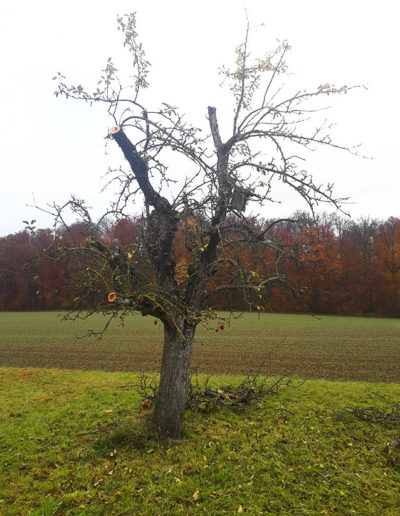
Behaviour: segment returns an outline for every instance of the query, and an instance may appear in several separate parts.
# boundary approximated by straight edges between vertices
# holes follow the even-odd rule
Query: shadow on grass
[[[113,451],[122,449],[127,450],[146,450],[153,447],[159,443],[156,432],[153,430],[150,417],[148,417],[139,422],[128,422],[124,421],[116,422],[113,427],[103,431],[101,436],[90,446],[95,456],[100,457],[109,456]]]

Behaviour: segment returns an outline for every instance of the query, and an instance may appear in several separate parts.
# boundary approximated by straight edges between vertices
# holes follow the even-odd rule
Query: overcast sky
[[[88,201],[98,216],[111,199],[111,192],[100,194],[109,162],[104,150],[105,136],[112,123],[104,112],[79,103],[57,99],[52,95],[56,85],[51,79],[59,70],[73,82],[94,87],[108,56],[112,56],[121,70],[129,65],[116,24],[116,15],[136,11],[139,34],[152,65],[150,79],[151,89],[146,96],[155,108],[162,101],[180,106],[194,125],[204,125],[207,105],[215,105],[221,114],[229,104],[226,91],[219,88],[218,67],[233,62],[235,48],[243,39],[245,23],[244,8],[249,12],[253,48],[260,56],[274,46],[276,38],[288,40],[292,47],[288,60],[291,73],[284,79],[289,91],[317,87],[321,84],[365,84],[369,90],[358,90],[333,102],[328,118],[337,124],[334,135],[345,144],[362,144],[362,153],[374,159],[357,158],[342,152],[321,152],[311,160],[315,177],[323,181],[335,181],[337,194],[351,197],[353,203],[347,207],[353,217],[368,216],[382,218],[400,215],[399,191],[400,166],[398,157],[400,109],[398,52],[400,48],[398,1],[340,0],[333,2],[286,0],[203,0],[199,2],[184,0],[90,0],[48,1],[14,0],[0,3],[0,42],[2,51],[0,93],[2,122],[0,126],[1,198],[0,236],[24,229],[23,220],[37,219],[39,227],[51,226],[51,219],[30,206],[35,202],[42,207],[53,201],[61,204],[73,194]],[[298,208],[305,208],[304,203],[289,195],[281,198],[282,204],[265,207],[263,215],[270,217],[288,215]],[[230,125],[229,120],[220,123],[223,134]],[[263,21],[266,28],[256,28]]]

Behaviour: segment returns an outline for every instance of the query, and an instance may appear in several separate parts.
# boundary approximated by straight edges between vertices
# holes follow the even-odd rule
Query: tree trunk
[[[155,411],[155,426],[161,437],[169,437],[175,439],[180,439],[181,435],[181,428],[186,405],[186,400],[190,371],[190,363],[195,327],[190,327],[183,330],[181,335],[177,329],[164,326],[164,342],[159,390]]]

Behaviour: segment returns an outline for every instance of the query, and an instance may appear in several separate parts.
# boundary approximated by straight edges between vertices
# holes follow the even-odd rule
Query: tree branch
[[[147,165],[138,153],[135,147],[119,126],[115,126],[110,131],[110,135],[116,142],[122,151],[130,166],[133,172],[145,199],[146,204],[150,205],[160,211],[169,207],[169,202],[154,190],[148,178],[148,170]]]

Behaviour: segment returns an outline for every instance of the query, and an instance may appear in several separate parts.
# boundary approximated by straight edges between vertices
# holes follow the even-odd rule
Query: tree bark
[[[181,439],[181,429],[186,405],[186,401],[190,372],[190,363],[195,327],[187,327],[183,329],[181,335],[176,328],[171,328],[164,324],[164,342],[159,390],[155,410],[155,422],[156,428],[160,436],[176,439]]]

